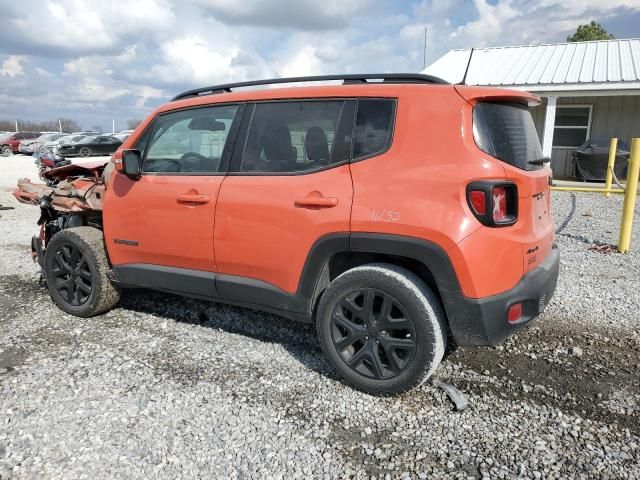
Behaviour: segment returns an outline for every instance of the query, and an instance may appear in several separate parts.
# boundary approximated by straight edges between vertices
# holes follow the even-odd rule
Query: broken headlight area
[[[37,223],[40,227],[39,233],[31,239],[32,258],[42,267],[43,263],[43,256],[49,241],[56,233],[67,228],[86,226],[102,229],[102,220],[103,200],[107,182],[113,168],[113,164],[104,162],[93,162],[80,165],[76,164],[67,165],[47,171],[44,175],[46,183],[32,183],[29,178],[20,179],[13,195],[19,202],[40,207],[40,217]]]

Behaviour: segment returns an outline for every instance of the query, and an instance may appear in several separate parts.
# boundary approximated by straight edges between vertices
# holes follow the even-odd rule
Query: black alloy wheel
[[[78,247],[70,243],[66,243],[57,247],[55,251],[54,262],[52,270],[54,281],[54,287],[65,301],[74,306],[80,306],[87,302],[92,292],[92,277],[89,265],[85,256]]]
[[[337,352],[348,367],[360,375],[377,380],[386,380],[398,376],[410,363],[415,353],[416,345],[416,336],[413,321],[401,304],[391,294],[372,288],[361,288],[345,295],[337,302],[331,317],[331,339]]]

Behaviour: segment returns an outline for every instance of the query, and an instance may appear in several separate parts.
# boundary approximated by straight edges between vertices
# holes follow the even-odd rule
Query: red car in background
[[[20,143],[22,140],[39,138],[40,134],[39,132],[16,132],[14,133],[10,133],[0,137],[0,153],[4,156],[15,154],[19,152],[18,148]]]

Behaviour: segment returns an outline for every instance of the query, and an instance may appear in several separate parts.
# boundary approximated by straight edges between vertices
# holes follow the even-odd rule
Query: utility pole
[[[20,131],[18,129],[18,122],[19,121],[15,120],[15,130],[16,132]]]
[[[424,31],[424,39],[423,58],[423,70],[426,69],[426,53],[427,41],[427,37],[428,27],[425,26]]]
[[[115,134],[115,119],[112,119],[112,133]]]

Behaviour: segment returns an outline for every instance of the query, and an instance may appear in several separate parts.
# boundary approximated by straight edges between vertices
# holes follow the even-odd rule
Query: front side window
[[[241,162],[240,172],[258,172],[287,173],[309,171],[325,167],[331,164],[337,128],[345,105],[344,101],[263,102],[256,105]]]
[[[553,142],[553,147],[568,148],[575,148],[580,146],[589,138],[592,109],[591,105],[556,106],[556,112]]]
[[[238,105],[222,105],[217,106],[179,111],[162,115],[156,119],[153,132],[150,139],[143,165],[143,172],[174,173],[215,173],[219,171],[221,158],[232,123],[238,110]]]
[[[385,151],[389,146],[391,142],[394,116],[395,102],[389,99],[361,99],[358,104],[355,128],[353,142],[353,159],[355,160],[379,154]]]

